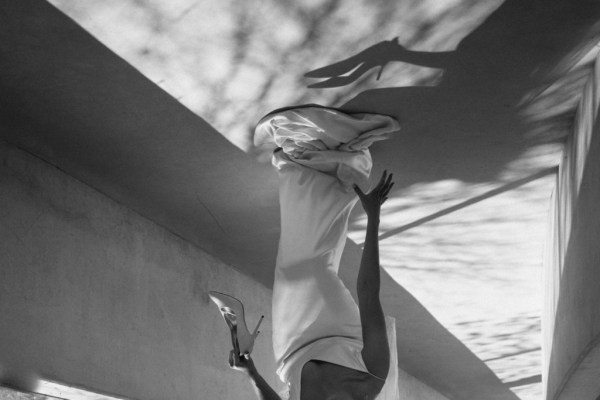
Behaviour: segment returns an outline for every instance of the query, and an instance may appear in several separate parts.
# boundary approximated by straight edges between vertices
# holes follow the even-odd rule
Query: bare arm
[[[368,222],[365,243],[357,283],[357,290],[364,346],[362,352],[362,356],[367,368],[372,374],[384,379],[386,378],[389,370],[389,348],[386,330],[385,319],[379,297],[380,285],[380,273],[378,240],[379,217],[381,204],[385,201],[393,183],[391,181],[392,175],[386,178],[387,171],[385,171],[378,185],[370,193],[364,194],[357,186],[355,189],[368,216]]]

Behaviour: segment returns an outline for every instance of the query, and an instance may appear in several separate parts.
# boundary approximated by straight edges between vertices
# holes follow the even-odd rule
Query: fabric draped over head
[[[356,183],[362,187],[366,187],[372,164],[372,160],[368,148],[374,142],[387,139],[391,133],[399,129],[398,122],[391,117],[377,114],[368,114],[364,113],[348,114],[335,109],[317,106],[304,106],[271,113],[260,120],[255,131],[254,142],[256,146],[268,145],[278,147],[292,160],[297,163],[333,176],[337,176],[347,190],[351,191],[351,184]],[[274,162],[275,168],[281,168],[289,159],[280,163]]]

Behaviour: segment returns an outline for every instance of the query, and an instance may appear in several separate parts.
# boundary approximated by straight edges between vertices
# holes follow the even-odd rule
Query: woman
[[[318,399],[395,399],[397,378],[394,322],[384,317],[379,298],[380,277],[378,247],[379,211],[392,186],[392,176],[384,172],[376,187],[365,195],[360,188],[367,184],[372,162],[368,148],[374,141],[382,140],[398,129],[398,123],[391,117],[374,114],[347,114],[340,110],[316,105],[305,105],[276,110],[263,117],[256,128],[255,143],[260,146],[266,143],[275,145],[272,162],[278,172],[281,212],[281,232],[273,292],[273,344],[279,378],[288,385],[290,400]],[[249,356],[257,330],[250,336],[243,322],[243,307],[230,297],[211,292],[231,328],[234,348],[230,354],[230,367],[247,373],[253,382],[259,399],[281,399],[259,374]],[[366,239],[357,284],[358,306],[337,274],[346,237],[349,214],[359,198],[368,217]]]

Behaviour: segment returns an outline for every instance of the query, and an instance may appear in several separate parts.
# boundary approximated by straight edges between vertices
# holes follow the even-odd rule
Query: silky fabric
[[[279,378],[287,384],[290,400],[300,400],[300,377],[303,365],[312,359],[325,361],[368,373],[361,355],[363,344],[359,309],[350,293],[338,276],[338,271],[347,233],[349,215],[358,199],[351,186],[355,182],[365,190],[372,165],[372,161],[368,148],[373,142],[387,138],[389,134],[399,129],[398,121],[390,117],[374,114],[347,114],[339,110],[313,105],[285,109],[270,113],[258,123],[254,137],[256,145],[274,145],[277,149],[273,154],[272,162],[278,173],[281,214],[281,233],[275,272],[272,307],[273,329],[273,345]],[[394,319],[386,316],[387,330],[391,354],[390,370],[384,388],[376,399],[383,400],[397,400],[397,360]]]

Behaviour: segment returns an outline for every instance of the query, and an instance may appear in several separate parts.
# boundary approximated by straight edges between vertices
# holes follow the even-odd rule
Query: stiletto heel
[[[218,306],[221,313],[230,330],[234,350],[239,348],[239,354],[248,358],[253,349],[254,343],[256,338],[260,332],[258,330],[264,318],[264,314],[259,320],[253,332],[249,332],[246,324],[243,304],[237,298],[218,292],[210,291],[209,295],[212,301]]]

